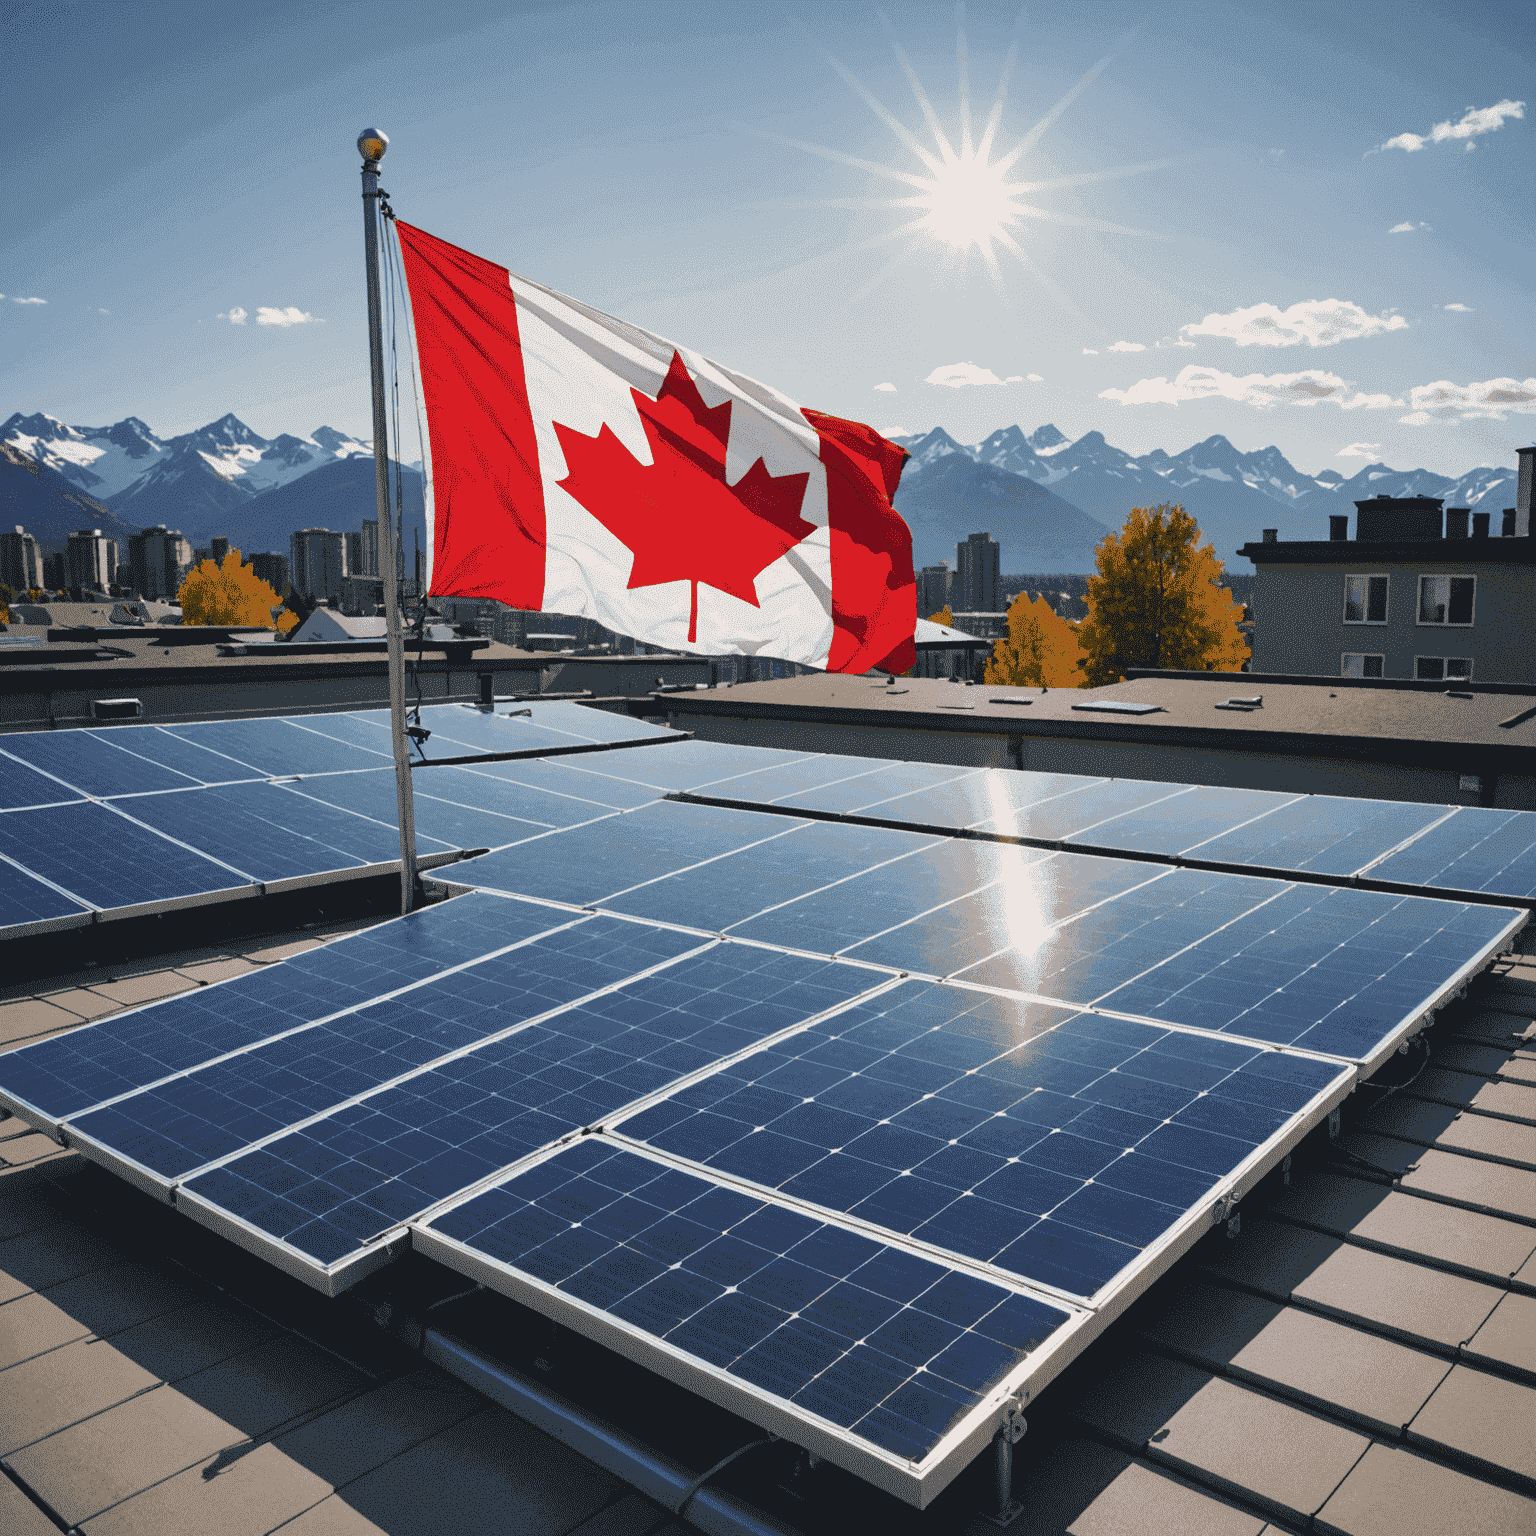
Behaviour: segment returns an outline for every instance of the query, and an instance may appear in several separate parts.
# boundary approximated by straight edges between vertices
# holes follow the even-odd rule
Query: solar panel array
[[[420,837],[497,851],[454,865],[452,881],[475,891],[257,972],[47,1040],[0,1057],[0,1101],[122,1176],[331,1294],[411,1245],[921,1505],[990,1440],[1013,1395],[1037,1389],[1479,968],[1512,942],[1528,914],[1488,899],[1536,876],[1522,815],[866,760],[667,741],[625,750],[431,767],[414,775]],[[118,824],[173,851],[168,883],[279,879],[308,860],[372,861],[393,829],[393,776],[366,714],[89,734],[76,768],[53,737],[0,760],[0,851],[54,900],[109,901],[125,865],[79,856]],[[487,742],[569,743],[592,710],[511,720],[446,708],[431,729],[438,757],[487,755]],[[261,724],[315,737],[315,769],[275,783]],[[38,817],[74,818],[45,858],[30,831]],[[189,836],[177,806],[224,835]]]

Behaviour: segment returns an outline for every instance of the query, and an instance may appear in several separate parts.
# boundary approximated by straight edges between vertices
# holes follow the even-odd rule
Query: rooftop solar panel
[[[865,1235],[596,1138],[585,1138],[439,1216],[414,1234],[418,1247],[463,1273],[561,1320],[759,1424],[782,1433],[914,1503],[924,1503],[992,1437],[1008,1385],[1080,1322],[1081,1313]]]
[[[420,1072],[194,1177],[177,1187],[178,1206],[332,1294],[392,1255],[380,1238],[447,1198],[538,1150],[685,1076],[890,981],[870,970],[718,941],[667,969]],[[627,926],[676,945],[684,936],[634,923]]]
[[[105,911],[190,898],[250,885],[252,877],[237,866],[207,857],[177,843],[99,802],[79,801],[70,804],[12,812],[0,817],[0,853],[93,909]]]
[[[309,728],[299,719],[255,718],[251,719],[170,725],[162,728],[180,738],[275,777],[339,772],[387,766],[393,758],[387,733],[379,748],[358,747]]]
[[[587,741],[609,743],[666,738],[677,734],[672,728],[636,718],[628,714],[569,700],[549,700],[515,704],[498,705],[498,712],[505,717],[518,718],[513,712],[521,708],[528,708],[533,722],[543,727],[560,730]]]
[[[1075,775],[1026,771],[988,769],[945,785],[938,794],[910,793],[873,800],[861,812],[885,820],[911,820],[958,829],[979,828],[1009,837],[1030,834],[1029,812],[1064,804],[1092,789],[1112,784],[1110,780]]]
[[[411,989],[232,1054],[68,1122],[69,1142],[165,1199],[175,1182],[198,1169],[324,1111],[332,1110],[423,1068],[520,1027],[530,1019],[622,982],[699,946],[698,937],[606,918],[586,918],[453,972],[421,981]]]
[[[576,800],[580,804],[595,804],[607,809],[634,809],[660,798],[660,792],[648,786],[633,783],[608,775],[602,776],[579,772],[580,757],[546,759],[523,759],[505,762],[486,761],[455,767],[433,765],[419,766],[415,777],[432,793],[430,775],[448,772],[537,789]]]
[[[108,738],[109,744],[125,748],[137,755],[203,784],[222,783],[268,776],[262,770],[191,742],[160,726],[117,725],[99,729],[94,735]]]
[[[771,808],[780,800],[792,806],[796,797],[836,785],[851,788],[853,781],[863,779],[887,767],[889,763],[874,759],[818,754],[796,757],[785,754],[790,760],[770,766],[726,775],[694,785],[693,792],[710,797]],[[700,742],[701,746],[712,747],[716,744]]]
[[[719,1070],[608,1129],[728,1175],[1097,1304],[1116,1278],[1196,1211],[1203,1217],[1218,1188],[1303,1114],[1314,1123],[1355,1076],[1345,1065],[938,985],[911,982]]]
[[[54,778],[59,784],[84,794],[102,797],[158,790],[194,787],[199,781],[189,775],[172,770],[113,743],[113,731],[70,730],[7,733],[0,752]],[[55,800],[72,798],[68,793],[53,796]]]
[[[1217,837],[1244,826],[1302,798],[1291,794],[1243,789],[1199,787],[1142,806],[1067,835],[1068,844],[1108,848],[1173,857],[1186,854]]]
[[[878,770],[773,797],[772,803],[796,809],[845,814],[852,813],[871,814],[868,808],[873,804],[908,795],[931,796],[936,803],[955,794],[959,783],[973,778],[983,771],[972,767],[912,762],[881,763]]]
[[[13,758],[0,755],[0,812],[58,803],[82,798],[80,792],[41,772]]]
[[[1304,871],[1346,878],[1448,815],[1447,807],[1439,806],[1310,795],[1188,850],[1203,861],[1260,866],[1268,869]]]
[[[620,779],[651,787],[659,793],[685,791],[718,781],[728,784],[736,775],[763,771],[782,772],[805,759],[805,754],[748,746],[691,740],[659,743],[638,754],[619,752],[587,755],[572,762],[571,766],[576,772],[595,777]]]
[[[353,1007],[568,922],[569,915],[493,896],[468,895],[336,940],[263,969],[111,1017],[5,1054],[0,1060],[0,1102],[38,1128],[55,1133],[62,1120],[228,1053]]]
[[[89,908],[59,891],[17,864],[0,859],[0,932],[9,937],[19,936],[21,932],[38,932],[52,926],[70,926],[65,920],[89,917]]]
[[[1368,879],[1434,889],[1476,892],[1526,901],[1536,898],[1536,812],[1464,807],[1439,824],[1431,827],[1404,847],[1367,868]]]
[[[239,865],[252,880],[269,882],[398,861],[401,843],[394,808],[394,774],[386,769],[381,775],[340,775],[348,785],[344,800],[365,802],[356,811],[325,803],[294,787],[261,781],[195,789],[172,795],[142,796],[114,803],[117,810],[209,855]],[[431,837],[419,826],[416,840],[418,855],[448,852],[462,845]],[[365,815],[369,780],[377,780],[379,810],[389,812],[388,822]]]
[[[603,821],[547,835],[535,841],[458,864],[453,871],[456,882],[580,906],[593,903],[649,881],[792,831],[795,823],[746,811],[654,801],[624,815],[616,825]]]
[[[527,752],[665,738],[678,733],[618,714],[561,700],[517,706],[500,706],[490,713],[469,705],[432,705],[421,710],[420,722],[434,733],[424,748],[428,760],[464,755]]]

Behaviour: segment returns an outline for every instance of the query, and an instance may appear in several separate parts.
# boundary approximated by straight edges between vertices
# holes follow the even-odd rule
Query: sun
[[[1160,168],[1172,162],[1160,161],[1039,180],[1014,178],[1044,134],[1111,61],[1112,54],[1096,62],[1014,146],[1000,153],[997,142],[1019,46],[1016,39],[1009,48],[989,112],[977,136],[972,123],[967,46],[962,10],[957,37],[959,76],[959,141],[948,135],[912,64],[893,37],[890,44],[910,86],[926,132],[911,130],[835,57],[823,55],[916,161],[916,165],[882,165],[816,144],[788,138],[779,142],[901,184],[904,196],[822,199],[817,206],[903,211],[908,216],[898,227],[848,248],[858,250],[906,239],[906,243],[853,297],[859,299],[874,289],[900,262],[920,252],[926,240],[935,241],[953,256],[979,255],[1001,292],[1000,253],[1026,266],[1065,308],[1077,309],[1064,292],[1032,260],[1020,238],[1031,220],[1126,235],[1146,233],[1107,221],[1051,210],[1030,199],[1036,195]]]

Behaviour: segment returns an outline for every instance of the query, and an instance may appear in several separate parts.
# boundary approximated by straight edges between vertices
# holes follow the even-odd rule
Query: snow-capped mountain
[[[142,526],[163,522],[180,528],[195,543],[219,533],[230,512],[252,498],[288,484],[326,465],[372,452],[371,445],[324,426],[306,436],[284,434],[266,440],[230,413],[192,432],[162,440],[135,416],[102,428],[71,426],[43,413],[25,417],[17,413],[0,426],[0,439],[61,475],[89,495],[107,503],[125,521]]]
[[[1179,501],[1195,517],[1220,558],[1240,571],[1248,566],[1235,552],[1241,545],[1259,540],[1264,527],[1276,527],[1282,540],[1327,538],[1329,513],[1352,511],[1352,502],[1380,494],[1437,496],[1448,505],[1500,509],[1514,502],[1515,467],[1475,469],[1455,480],[1423,470],[1396,471],[1383,464],[1368,465],[1348,480],[1331,469],[1312,478],[1297,470],[1275,446],[1241,454],[1224,436],[1215,435],[1172,456],[1160,448],[1136,458],[1114,447],[1096,430],[1070,442],[1052,423],[1027,434],[1017,425],[996,431],[978,444],[962,445],[940,429],[897,439],[912,453],[902,484],[916,486],[933,465],[956,452],[1001,471],[1030,479],[1103,524],[1118,528],[1132,507]],[[1030,569],[1031,550],[1003,548],[1004,570]],[[960,527],[982,508],[954,507],[952,528],[957,540],[973,529]],[[926,509],[931,523],[940,515],[931,503]]]

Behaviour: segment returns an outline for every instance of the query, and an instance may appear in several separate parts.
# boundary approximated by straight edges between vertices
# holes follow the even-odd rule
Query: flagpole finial
[[[388,136],[380,130],[371,127],[364,129],[357,139],[357,147],[364,160],[375,164],[383,159],[389,143]]]

